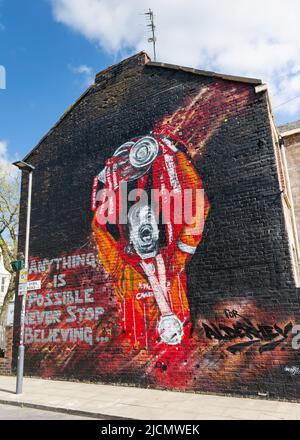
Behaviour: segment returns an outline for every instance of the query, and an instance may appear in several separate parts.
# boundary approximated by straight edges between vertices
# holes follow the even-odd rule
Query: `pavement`
[[[97,384],[82,383],[63,381],[56,381],[33,378],[24,378],[23,394],[16,396],[15,391],[16,377],[0,376],[0,404],[12,405],[64,413],[70,415],[103,419],[168,420],[300,420],[300,403],[293,403],[255,399],[184,393]]]
[[[0,420],[6,421],[9,420],[91,420],[91,418],[72,415],[66,414],[59,412],[58,413],[53,411],[41,410],[24,407],[20,407],[7,405],[0,405]]]

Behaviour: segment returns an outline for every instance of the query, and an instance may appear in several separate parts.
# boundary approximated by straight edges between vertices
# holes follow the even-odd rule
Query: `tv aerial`
[[[152,43],[153,45],[153,49],[154,61],[158,60],[157,59],[156,52],[156,44],[157,40],[155,30],[156,32],[156,27],[154,21],[154,14],[152,10],[150,8],[149,11],[145,13],[145,15],[147,19],[147,28],[149,28],[151,33],[151,37],[149,38],[148,39],[148,43]]]

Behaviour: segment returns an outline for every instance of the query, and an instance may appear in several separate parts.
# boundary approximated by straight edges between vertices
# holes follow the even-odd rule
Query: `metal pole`
[[[153,46],[154,56],[154,61],[156,62],[157,59],[156,54],[156,39],[155,30],[154,19],[154,15],[152,11],[151,10],[152,29]]]
[[[17,375],[16,394],[22,394],[23,388],[24,357],[25,353],[24,340],[25,320],[26,298],[27,294],[25,293],[22,297],[21,315],[20,322],[20,344],[18,350]],[[25,250],[25,269],[29,270],[28,269],[29,265],[29,251],[30,229],[31,208],[32,190],[32,171],[29,172],[28,192],[27,215],[26,229]]]
[[[150,11],[144,14],[149,17],[150,22],[151,23],[146,26],[151,29],[152,35],[152,37],[147,41],[153,43],[153,47],[154,61],[158,60],[157,59],[156,52],[156,43],[157,39],[156,38],[155,31],[156,27],[154,21],[154,14],[152,10],[150,9],[148,10]]]

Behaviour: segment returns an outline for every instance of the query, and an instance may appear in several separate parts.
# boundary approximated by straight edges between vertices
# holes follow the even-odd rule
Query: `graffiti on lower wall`
[[[222,302],[218,303],[210,314],[209,319],[200,313],[189,333],[189,337],[175,344],[169,344],[163,341],[147,346],[134,344],[132,336],[125,331],[122,311],[115,294],[115,281],[105,271],[90,242],[91,250],[86,253],[75,253],[71,256],[63,255],[52,260],[44,260],[32,259],[30,266],[30,281],[42,280],[42,289],[28,292],[26,319],[25,342],[27,349],[27,357],[42,376],[54,377],[64,375],[83,377],[89,372],[90,376],[107,381],[111,377],[133,377],[153,385],[186,390],[193,389],[209,390],[209,380],[220,386],[236,381],[236,374],[244,381],[265,374],[275,358],[277,363],[272,368],[286,367],[288,360],[294,358],[291,348],[292,328],[295,323],[294,318],[283,314],[284,318],[276,318],[276,314],[268,313],[259,308],[253,300]]]
[[[70,290],[68,284],[70,281],[68,274],[80,270],[87,270],[90,268],[96,268],[96,256],[92,253],[78,255],[66,256],[49,260],[38,261],[34,259],[31,260],[29,273],[33,282],[37,276],[39,281],[42,275],[45,288],[42,293],[38,291],[29,292],[27,299],[27,310],[25,322],[25,343],[30,344],[40,344],[55,343],[55,344],[83,342],[92,346],[94,342],[92,328],[88,324],[99,322],[101,316],[105,313],[105,309],[97,304],[94,287],[81,286],[77,288]],[[67,327],[61,327],[62,322],[66,323]]]

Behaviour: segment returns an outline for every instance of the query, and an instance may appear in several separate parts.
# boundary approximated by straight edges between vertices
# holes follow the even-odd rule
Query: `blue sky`
[[[32,0],[0,0],[0,65],[5,66],[7,77],[7,89],[0,91],[0,155],[6,154],[7,159],[21,158],[36,145],[39,140],[83,91],[97,72],[127,56],[142,49],[152,52],[148,43],[143,13],[149,6],[154,7],[158,26],[158,46],[159,60],[235,74],[241,74],[264,78],[270,83],[272,100],[276,106],[292,99],[289,103],[282,106],[275,112],[279,124],[300,118],[300,99],[293,98],[300,94],[300,46],[298,24],[294,20],[300,10],[300,0],[289,0],[295,9],[286,17],[284,31],[278,35],[278,26],[282,18],[281,4],[276,0],[272,0],[272,9],[266,22],[254,15],[241,24],[241,19],[245,19],[245,4],[255,6],[256,0],[245,0],[243,11],[236,2],[235,14],[226,15],[226,10],[212,0],[199,10],[199,0],[166,0],[162,6],[162,1],[130,0]],[[271,4],[268,0],[259,0],[260,9]],[[225,0],[227,7],[238,0]],[[202,23],[195,19],[198,10]],[[210,26],[204,26],[208,20]]]
[[[87,64],[96,71],[101,70],[113,61],[112,56],[108,56],[102,52],[93,44],[53,20],[49,4],[42,0],[2,0],[0,8],[0,21],[4,27],[0,33],[0,64],[5,66],[7,79],[6,90],[0,90],[0,139],[8,142],[9,155],[13,158],[16,153],[19,159],[27,153],[51,127],[70,105],[86,89],[85,76],[74,72],[77,67]]]

